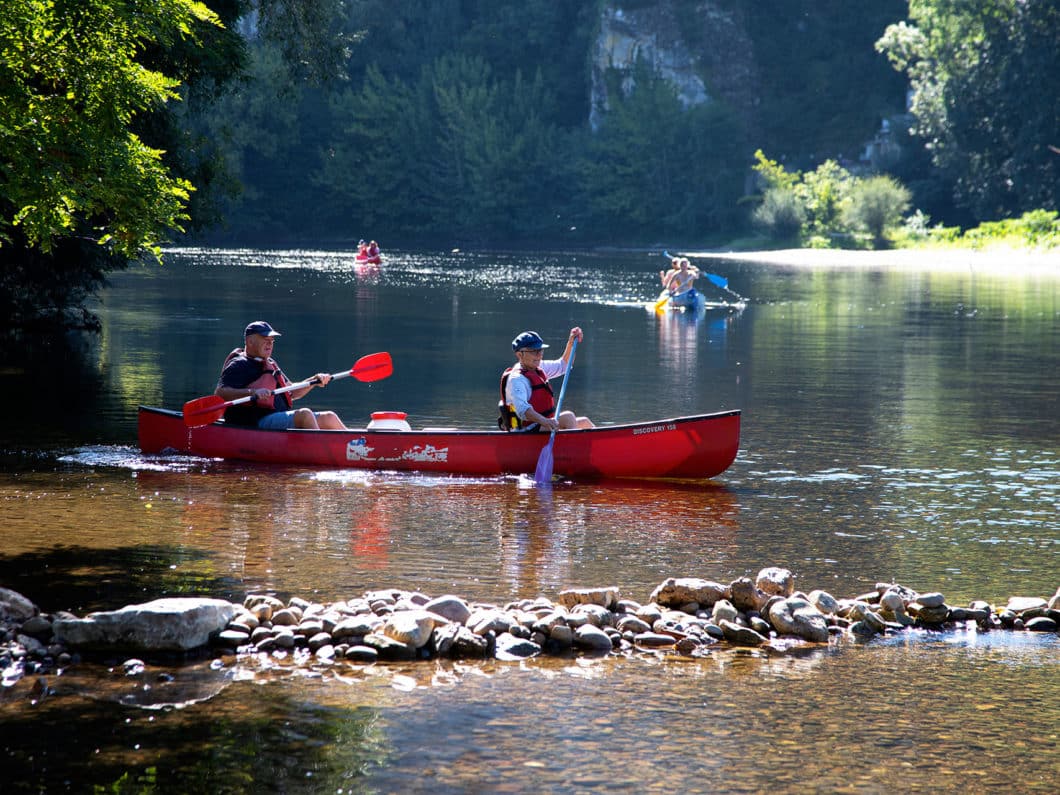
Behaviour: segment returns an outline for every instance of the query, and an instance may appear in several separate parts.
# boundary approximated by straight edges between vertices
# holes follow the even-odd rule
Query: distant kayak
[[[377,265],[382,263],[383,259],[381,254],[377,254],[372,256],[367,255],[357,254],[355,257],[355,261],[359,264],[375,264]]]
[[[705,299],[703,295],[693,288],[677,295],[672,295],[669,300],[670,306],[676,308],[687,308],[696,309],[705,305]]]

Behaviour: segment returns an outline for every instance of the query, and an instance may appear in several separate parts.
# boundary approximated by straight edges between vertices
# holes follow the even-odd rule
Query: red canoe
[[[426,471],[475,476],[527,473],[532,475],[548,435],[450,429],[396,430],[265,430],[227,425],[222,422],[195,428],[186,427],[181,412],[140,406],[138,420],[139,445],[145,454],[191,454],[196,456],[315,467]],[[740,410],[710,414],[562,432],[556,435],[553,451],[555,475],[578,480],[620,478],[711,478],[729,468],[739,448]]]

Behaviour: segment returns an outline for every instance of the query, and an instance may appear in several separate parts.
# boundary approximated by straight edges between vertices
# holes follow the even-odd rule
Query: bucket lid
[[[405,420],[407,417],[407,413],[398,411],[380,411],[371,413],[371,418],[374,420]]]

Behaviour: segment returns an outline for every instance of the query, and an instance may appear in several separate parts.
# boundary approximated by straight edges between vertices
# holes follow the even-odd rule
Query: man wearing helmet
[[[548,431],[591,428],[595,426],[588,418],[569,411],[563,411],[555,418],[555,397],[548,379],[566,375],[574,340],[583,340],[582,329],[576,327],[571,330],[563,356],[559,359],[543,361],[543,349],[549,347],[536,331],[527,331],[520,334],[512,341],[517,363],[502,373],[500,389],[501,393],[499,426],[506,431]]]

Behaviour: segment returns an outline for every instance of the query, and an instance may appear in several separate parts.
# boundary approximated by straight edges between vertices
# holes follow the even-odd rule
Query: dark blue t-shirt
[[[266,360],[251,358],[242,353],[231,359],[225,366],[221,374],[219,385],[239,389],[247,388],[266,371]],[[256,426],[261,419],[271,413],[289,410],[289,405],[285,395],[273,395],[273,404],[271,408],[256,402],[245,403],[230,407],[225,412],[225,421],[234,424]],[[268,370],[276,375],[277,379],[282,375],[277,365],[275,370]],[[278,379],[275,384],[268,387],[275,389],[281,385]]]

